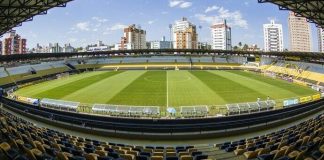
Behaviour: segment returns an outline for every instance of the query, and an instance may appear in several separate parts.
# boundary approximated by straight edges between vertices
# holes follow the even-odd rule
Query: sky
[[[27,48],[34,48],[38,42],[41,45],[46,45],[58,42],[62,46],[68,42],[75,47],[84,47],[89,44],[95,44],[100,40],[107,44],[113,44],[118,43],[123,35],[123,28],[134,23],[147,31],[147,41],[160,40],[164,35],[168,40],[170,36],[169,24],[172,24],[183,17],[187,17],[189,21],[202,28],[198,29],[199,41],[206,42],[211,42],[211,35],[210,26],[215,23],[225,18],[232,28],[232,45],[236,45],[240,42],[250,44],[256,44],[263,49],[263,24],[269,23],[272,18],[278,23],[283,24],[284,40],[284,44],[285,48],[289,48],[288,39],[288,11],[279,11],[278,6],[268,3],[257,3],[257,0],[75,0],[68,3],[66,8],[54,8],[48,11],[47,15],[36,16],[32,22],[25,22],[22,26],[14,28],[21,36],[27,39]],[[312,28],[312,39],[313,51],[318,51],[318,43],[317,30],[314,24],[311,24]]]

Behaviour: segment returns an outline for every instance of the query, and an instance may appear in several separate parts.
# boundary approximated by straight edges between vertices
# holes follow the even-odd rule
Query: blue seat
[[[235,147],[229,146],[231,147],[228,147],[224,150],[227,152],[231,152],[235,150],[237,148]]]
[[[157,146],[156,149],[165,149],[165,147],[159,146]]]
[[[140,155],[142,155],[150,157],[151,155],[151,153],[147,152],[140,152]]]
[[[199,155],[201,155],[203,153],[199,151],[195,151],[190,154],[193,156],[193,157]]]
[[[264,154],[257,157],[259,158],[257,159],[262,160],[272,160],[274,155],[272,154]]]
[[[84,151],[87,153],[93,153],[95,149],[91,148],[84,148]]]
[[[19,152],[15,149],[12,148],[10,149],[9,150],[5,152],[5,155],[10,159],[15,159],[17,156],[18,158]]]
[[[198,156],[194,156],[194,160],[197,160],[208,159],[208,155],[196,155]]]
[[[171,157],[166,157],[166,160],[178,160],[180,159],[176,156],[169,156]]]
[[[114,152],[108,152],[108,156],[110,157],[114,157],[112,158],[116,159],[120,157],[118,153]]]
[[[73,149],[71,150],[73,155],[76,156],[83,156],[83,151]]]
[[[103,157],[97,157],[97,160],[113,160],[114,158],[107,156]]]
[[[144,155],[138,155],[140,156],[136,156],[136,160],[149,160],[149,157]]]
[[[324,153],[323,155],[320,151],[316,150],[317,151],[313,151],[311,154],[312,157],[316,159],[321,159],[319,158],[323,157]]]
[[[19,155],[16,159],[15,157],[15,160],[29,160],[29,158],[27,158],[27,157],[23,155]]]
[[[69,160],[86,160],[86,158],[81,156],[72,156],[74,157],[70,157]]]

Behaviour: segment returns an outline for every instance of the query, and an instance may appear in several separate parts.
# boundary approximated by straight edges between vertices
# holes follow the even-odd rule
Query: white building
[[[70,45],[72,44],[65,44],[63,48],[63,52],[66,53],[71,53],[75,51],[75,48]]]
[[[232,49],[231,36],[231,27],[228,26],[226,22],[226,20],[225,20],[221,23],[215,24],[211,26],[212,42],[212,49],[223,50],[230,50]]]
[[[150,49],[170,49],[171,47],[171,43],[170,41],[166,41],[166,39],[164,36],[161,41],[154,41],[150,42]]]
[[[50,52],[53,53],[62,53],[63,52],[63,48],[58,44],[60,43],[54,43],[54,44],[51,48],[51,44],[50,47]]]
[[[197,49],[198,41],[198,35],[196,30],[196,26],[187,20],[187,18],[182,18],[182,20],[180,20],[176,21],[174,25],[172,26],[173,38],[173,47],[176,49]]]
[[[324,29],[322,28],[318,28],[318,32],[319,44],[319,52],[324,52]]]
[[[283,37],[283,32],[282,25],[280,24],[276,24],[274,20],[273,21],[272,19],[270,24],[265,24],[263,25],[264,35],[264,49],[266,52],[273,51],[281,52],[284,50]]]
[[[112,49],[113,50],[130,50],[135,47],[130,43],[124,44],[122,45],[121,43],[117,43],[117,45],[116,43]]]

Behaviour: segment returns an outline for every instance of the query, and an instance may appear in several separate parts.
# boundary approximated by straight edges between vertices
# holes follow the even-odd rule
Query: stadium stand
[[[23,160],[37,160],[41,159],[52,160],[50,159],[67,160],[73,159],[82,160],[111,160],[115,159],[122,160],[196,160],[208,159],[208,155],[203,153],[193,146],[138,146],[123,144],[118,144],[110,142],[103,142],[86,138],[74,136],[46,128],[40,128],[29,122],[17,117],[10,113],[0,109],[1,140],[0,149],[1,147],[0,158],[6,160],[16,159]]]
[[[279,131],[264,135],[257,136],[252,138],[243,139],[235,141],[222,143],[215,146],[219,148],[219,150],[215,151],[215,157],[225,160],[228,159],[249,159],[270,160],[274,159],[287,160],[293,159],[296,160],[324,160],[324,113],[314,118],[288,128]]]
[[[14,67],[10,68],[6,68],[6,70],[11,74],[9,75],[14,75],[23,74],[30,73],[31,67],[30,65],[26,65],[22,66]]]
[[[0,67],[0,78],[2,78],[8,76],[8,75],[5,70],[4,67]]]
[[[86,160],[103,160],[107,159],[130,160],[191,160],[214,159],[230,160],[253,159],[278,159],[283,160],[290,159],[301,160],[299,159],[316,160],[322,160],[324,156],[324,114],[320,115],[296,125],[274,132],[265,135],[261,135],[250,138],[245,138],[235,141],[218,144],[211,144],[203,146],[193,146],[189,145],[175,146],[156,146],[152,145],[142,146],[115,143],[111,142],[103,142],[87,138],[79,137],[60,132],[43,127],[41,128],[2,109],[0,109],[1,142],[0,146],[1,150],[0,155],[0,159],[8,160],[15,159],[28,159],[32,160],[45,159],[49,159],[67,160],[71,159]]]

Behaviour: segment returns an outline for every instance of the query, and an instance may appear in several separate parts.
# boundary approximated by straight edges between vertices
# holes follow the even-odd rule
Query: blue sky
[[[263,49],[263,34],[262,25],[269,22],[270,19],[274,19],[283,25],[285,44],[285,48],[288,48],[288,27],[287,23],[288,11],[280,11],[277,6],[269,3],[261,4],[257,3],[257,0],[75,0],[67,4],[67,8],[55,8],[50,10],[47,15],[36,16],[32,22],[26,22],[20,27],[15,28],[19,34],[28,39],[27,44],[29,48],[35,47],[38,42],[42,45],[58,42],[62,45],[65,43],[70,43],[76,47],[95,43],[100,39],[106,44],[113,44],[119,42],[122,32],[122,28],[131,24],[137,24],[147,31],[147,40],[158,40],[165,35],[169,40],[169,24],[183,17],[187,17],[190,21],[198,26],[201,25],[202,29],[198,30],[200,41],[209,42],[211,38],[209,28],[213,22],[225,18],[230,24],[232,28],[232,32],[233,46],[240,42],[251,44],[256,44]],[[316,26],[312,24],[313,51],[318,51],[317,42]]]

